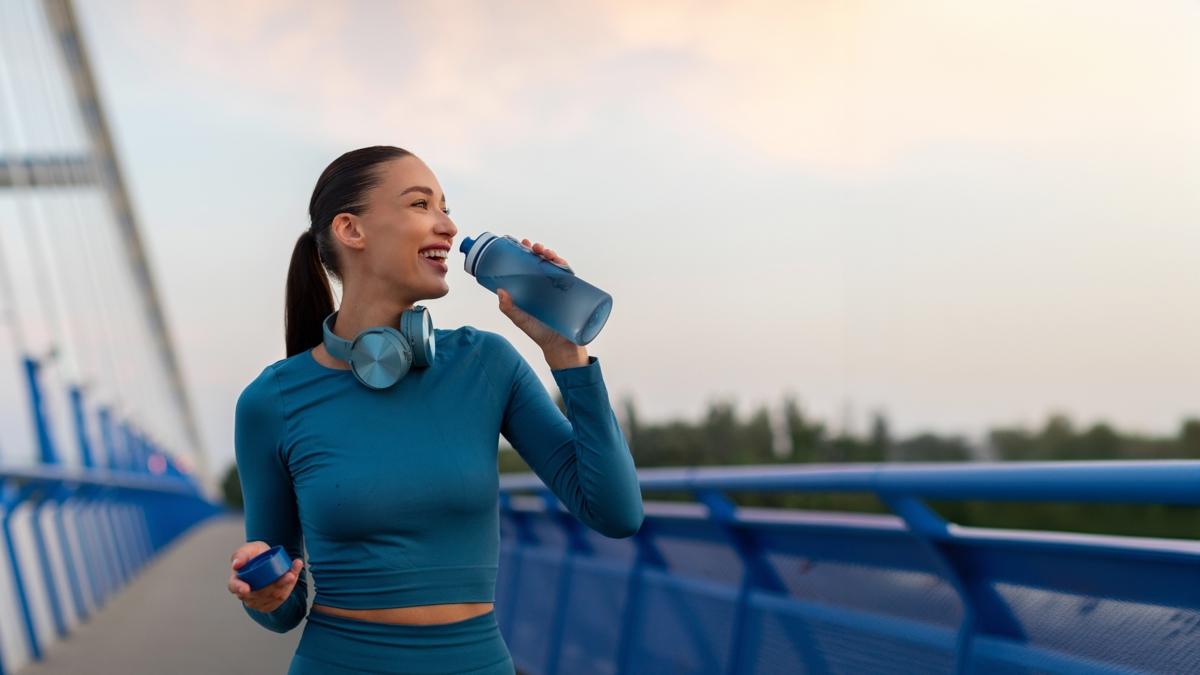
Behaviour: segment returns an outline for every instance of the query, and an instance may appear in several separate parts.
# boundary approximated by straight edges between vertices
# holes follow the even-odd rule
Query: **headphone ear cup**
[[[390,327],[382,326],[368,329],[357,336],[351,347],[353,373],[359,382],[370,388],[378,390],[385,389],[393,385],[407,374],[413,362],[413,352],[408,342],[399,331]]]
[[[402,314],[400,323],[402,332],[412,350],[414,367],[425,368],[431,365],[435,357],[435,339],[431,316],[428,309],[420,305],[416,305]]]

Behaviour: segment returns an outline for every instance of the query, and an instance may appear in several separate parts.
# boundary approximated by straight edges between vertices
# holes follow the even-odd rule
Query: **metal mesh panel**
[[[675,532],[659,533],[657,527],[654,542],[674,575],[694,577],[730,584],[739,584],[744,571],[742,561],[726,536],[714,523],[705,521],[683,524],[674,524],[672,528]]]
[[[629,576],[628,571],[614,570],[611,566],[575,560],[559,659],[559,673],[609,675],[617,672],[613,656],[617,653],[622,625],[620,619],[625,609]]]
[[[868,673],[908,674],[953,673],[955,632],[949,629],[922,628],[907,622],[869,620],[844,612],[779,604],[775,607],[752,612],[749,629],[743,633],[741,648],[743,652],[738,673],[819,673],[856,675]]]
[[[636,665],[634,673],[724,673],[729,657],[732,640],[731,630],[736,594],[714,585],[703,588],[656,573],[646,573],[643,612],[633,661]]]
[[[999,583],[993,586],[1005,600],[1024,631],[1029,645],[1097,661],[1123,665],[1151,672],[1173,673],[1196,672],[1200,669],[1200,611],[1145,604],[1094,596],[1076,595]],[[1195,592],[1189,589],[1180,589],[1181,595]]]
[[[789,597],[911,619],[956,628],[962,619],[961,603],[954,589],[942,578],[932,573],[893,569],[871,565],[836,562],[790,555],[768,554],[769,559],[787,587]]]
[[[506,631],[510,651],[515,655],[519,654],[523,663],[534,672],[545,672],[544,665],[548,656],[549,644],[547,637],[549,617],[553,617],[556,601],[555,592],[561,572],[560,556],[546,556],[540,552],[528,551],[522,555],[518,573],[518,586],[519,600],[512,615],[512,620]]]

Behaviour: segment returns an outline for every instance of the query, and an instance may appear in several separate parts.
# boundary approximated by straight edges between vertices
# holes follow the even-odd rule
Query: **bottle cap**
[[[477,262],[487,248],[500,237],[489,232],[484,232],[474,239],[466,238],[460,246],[460,251],[466,253],[464,261],[464,269],[468,274],[475,275]]]
[[[237,572],[238,578],[247,583],[253,591],[269,585],[277,580],[291,569],[292,561],[281,545],[276,545],[250,559]]]

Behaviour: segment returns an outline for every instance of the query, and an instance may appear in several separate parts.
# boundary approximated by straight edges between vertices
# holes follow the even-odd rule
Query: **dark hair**
[[[380,163],[412,155],[407,150],[391,146],[372,146],[346,152],[328,165],[316,182],[309,204],[310,226],[296,241],[288,272],[286,285],[285,330],[286,353],[289,357],[312,348],[323,341],[322,321],[334,310],[333,296],[327,273],[340,280],[341,270],[330,228],[333,218],[340,213],[359,215],[365,206],[365,194],[379,183],[380,175],[376,168]]]

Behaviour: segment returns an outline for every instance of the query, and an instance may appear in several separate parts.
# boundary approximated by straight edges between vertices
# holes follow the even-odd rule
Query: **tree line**
[[[877,412],[862,434],[835,428],[805,411],[794,396],[785,396],[774,421],[766,405],[742,416],[733,400],[712,400],[697,420],[676,419],[657,422],[642,421],[631,398],[616,405],[622,428],[638,467],[816,463],[923,462],[1200,459],[1200,418],[1185,418],[1174,435],[1157,436],[1121,431],[1103,421],[1081,426],[1062,413],[1049,413],[1042,423],[1031,428],[1000,426],[989,429],[978,442],[959,435],[924,432],[897,438],[884,415]],[[948,520],[962,525],[1151,536],[1200,538],[1200,508],[1154,505],[968,502],[930,502],[930,506]],[[887,513],[887,508],[870,494],[773,493],[729,495],[739,505]],[[501,472],[530,471],[517,453],[508,448],[500,452]],[[691,494],[646,493],[647,500],[694,500]],[[563,409],[561,395],[555,401]]]

